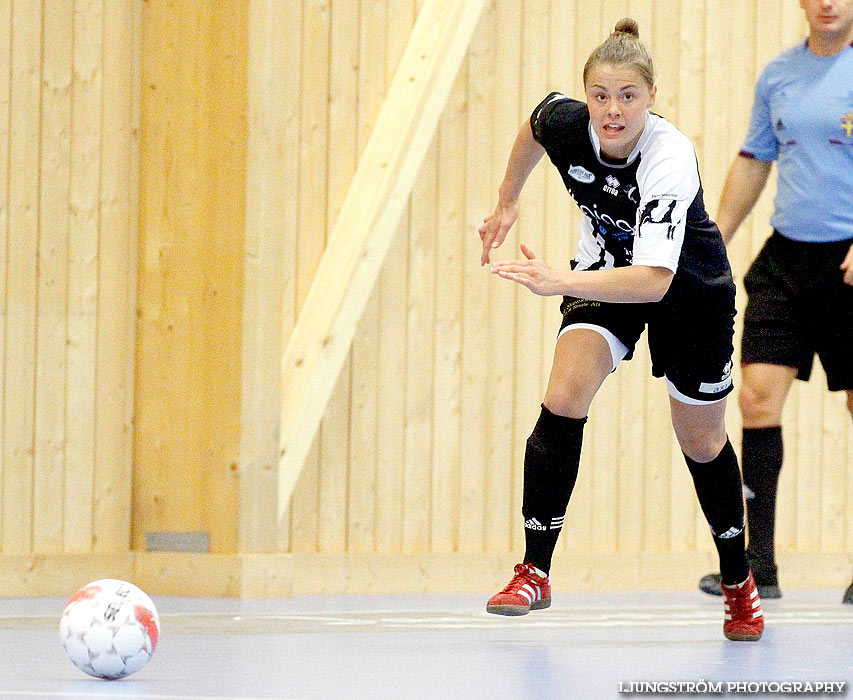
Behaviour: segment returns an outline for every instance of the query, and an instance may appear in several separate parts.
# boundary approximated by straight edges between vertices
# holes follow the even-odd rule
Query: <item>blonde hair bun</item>
[[[633,36],[635,38],[639,38],[639,25],[635,20],[629,17],[627,17],[618,21],[615,26],[613,33],[610,35],[625,34]]]

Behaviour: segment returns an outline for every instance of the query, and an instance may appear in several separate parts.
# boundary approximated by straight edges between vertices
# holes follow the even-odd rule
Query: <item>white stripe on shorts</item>
[[[669,394],[679,402],[692,405],[707,405],[714,404],[724,399],[726,396],[709,400],[696,399],[685,395],[676,388],[674,384],[670,381],[668,377],[665,377]]]
[[[612,371],[615,371],[618,365],[628,352],[628,348],[607,328],[595,324],[581,323],[572,323],[561,329],[557,337],[559,339],[566,331],[574,329],[585,329],[597,332],[604,337],[608,344],[611,352],[612,360]]]

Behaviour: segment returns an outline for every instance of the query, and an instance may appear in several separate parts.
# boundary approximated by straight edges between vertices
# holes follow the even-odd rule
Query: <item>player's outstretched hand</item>
[[[490,249],[498,248],[504,241],[508,232],[517,219],[518,213],[518,201],[508,203],[498,203],[493,214],[484,219],[484,223],[480,226],[478,230],[483,246],[481,258],[481,267],[490,262]]]
[[[544,296],[563,294],[566,286],[565,274],[548,266],[542,259],[537,257],[526,245],[521,244],[521,250],[526,259],[496,262],[492,264],[491,271],[501,277],[518,283],[526,287],[536,294]]]
[[[845,258],[840,267],[844,273],[843,280],[845,284],[853,286],[853,246],[852,244]]]

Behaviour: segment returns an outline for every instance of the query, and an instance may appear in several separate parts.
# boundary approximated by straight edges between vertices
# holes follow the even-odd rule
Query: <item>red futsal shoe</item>
[[[522,563],[515,566],[515,574],[511,580],[504,589],[489,599],[486,608],[487,612],[495,614],[511,616],[525,615],[531,610],[548,608],[551,603],[551,594],[549,577],[537,575],[534,565],[527,563]]]
[[[725,599],[725,611],[724,634],[727,639],[735,641],[756,641],[760,639],[763,633],[764,623],[760,600],[752,572],[750,571],[748,578],[740,584],[731,585],[721,584],[721,588]]]

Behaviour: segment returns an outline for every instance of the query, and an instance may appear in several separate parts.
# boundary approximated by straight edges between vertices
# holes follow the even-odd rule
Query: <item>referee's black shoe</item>
[[[850,585],[846,590],[843,598],[842,603],[845,604],[853,605],[853,581]]]
[[[754,576],[759,597],[763,599],[777,599],[783,597],[778,584],[777,571],[777,566],[767,563],[749,551],[747,551],[747,557]],[[713,573],[702,577],[699,583],[700,590],[711,595],[722,596],[721,577],[720,573]],[[844,601],[853,604],[853,582],[847,592]]]

